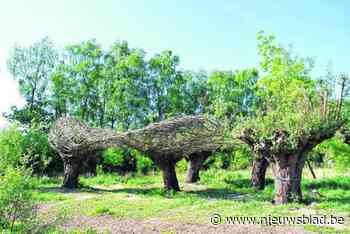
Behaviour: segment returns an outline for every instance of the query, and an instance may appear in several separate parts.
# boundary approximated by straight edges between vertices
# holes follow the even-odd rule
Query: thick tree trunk
[[[263,190],[265,186],[265,177],[267,168],[269,164],[269,163],[265,157],[260,157],[262,158],[255,158],[253,162],[252,172],[251,179],[252,186],[258,190]]]
[[[165,190],[171,190],[180,191],[180,186],[179,188],[178,180],[176,174],[175,168],[175,164],[164,164],[160,166],[160,170],[161,169],[163,174],[163,178],[164,186]]]
[[[296,201],[300,202],[302,199],[301,181],[302,177],[302,172],[305,162],[306,154],[298,154],[294,155],[284,155],[280,157],[278,161],[273,164],[273,170],[275,177],[275,195],[274,204],[285,204],[291,201]]]
[[[293,187],[293,191],[295,191],[296,197],[296,198],[299,202],[303,200],[301,185],[302,178],[302,174],[305,163],[306,162],[307,152],[300,154],[296,167],[296,178],[294,181]]]
[[[63,187],[68,188],[77,188],[79,184],[79,162],[80,161],[75,158],[73,160],[73,158],[71,159],[64,159],[64,176]]]
[[[202,166],[204,162],[211,154],[211,152],[198,152],[200,153],[196,153],[189,155],[188,160],[188,165],[187,174],[185,182],[188,183],[194,183],[200,180],[199,173],[199,171]]]
[[[164,188],[165,190],[169,190],[180,191],[178,180],[176,175],[175,166],[181,157],[180,158],[169,156],[157,156],[157,157],[155,161],[158,165],[163,175]]]
[[[292,189],[293,180],[294,180],[296,176],[295,173],[296,162],[290,162],[283,165],[282,166],[280,162],[276,162],[273,166],[273,170],[275,178],[275,194],[274,203],[277,204],[285,204],[289,202]]]

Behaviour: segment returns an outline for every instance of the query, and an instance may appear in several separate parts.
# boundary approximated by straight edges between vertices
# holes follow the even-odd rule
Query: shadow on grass
[[[76,189],[70,189],[59,187],[50,187],[40,188],[36,191],[51,193],[71,194],[80,193],[91,193],[95,194],[112,193],[125,193],[138,195],[151,196],[157,196],[169,198],[182,198],[190,196],[211,200],[221,199],[228,200],[247,200],[245,199],[261,200],[262,196],[258,199],[256,196],[257,194],[261,194],[261,192],[246,192],[242,193],[241,191],[235,189],[225,188],[208,188],[199,190],[189,191],[173,192],[175,191],[167,191],[162,188],[127,188],[109,189],[99,188],[87,186],[82,186]]]
[[[305,185],[305,188],[308,189],[317,189],[321,188],[326,189],[339,189],[350,190],[350,179],[343,179],[339,178],[341,179],[331,179],[318,181],[314,181]]]
[[[322,202],[329,203],[337,203],[340,205],[346,205],[350,204],[350,197],[348,192],[350,189],[350,178],[334,178],[330,179],[326,179],[317,181],[308,182],[303,185],[303,190],[305,194],[305,199],[309,203],[324,203]]]
[[[178,193],[170,191],[166,191],[162,188],[158,187],[123,188],[111,189],[99,188],[87,186],[82,186],[77,189],[69,189],[58,187],[46,187],[37,189],[37,191],[55,193],[92,193],[96,194],[111,193],[124,193],[147,196],[156,196],[168,198],[182,198],[190,196],[208,200],[221,200],[254,201],[270,201],[273,197],[273,179],[266,179],[266,189],[262,191],[255,191],[252,187],[249,179],[242,178],[240,179],[225,180],[225,183],[229,186],[222,188],[208,188],[192,190],[186,190]],[[317,190],[318,188],[350,190],[350,185],[349,180],[339,179],[341,180],[333,179],[327,180],[313,181],[303,185],[305,204],[328,202],[334,202],[346,205],[350,203],[350,196],[343,194],[338,195],[334,194],[326,196],[321,194],[319,195],[313,193],[313,190]]]
[[[92,193],[96,194],[109,193],[124,193],[150,195],[162,195],[167,193],[164,189],[160,188],[129,188],[111,189],[107,189],[99,188],[88,186],[80,186],[79,188],[73,189],[66,188],[56,186],[50,187],[40,188],[36,190],[42,192],[55,193],[70,194],[79,193]]]
[[[350,196],[346,196],[344,197],[329,197],[325,198],[321,197],[321,198],[310,197],[306,200],[310,202],[308,203],[314,203],[312,202],[318,203],[323,202],[334,203],[338,203],[344,205],[349,205],[350,203]]]
[[[225,183],[233,186],[237,188],[250,188],[252,187],[250,179],[224,179],[224,181]],[[265,186],[268,186],[274,183],[274,180],[270,178],[266,178],[265,182]]]

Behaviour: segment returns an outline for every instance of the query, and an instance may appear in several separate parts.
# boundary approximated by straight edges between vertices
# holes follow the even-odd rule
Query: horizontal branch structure
[[[144,128],[118,133],[111,129],[93,128],[88,126],[80,120],[70,117],[66,117],[58,119],[50,130],[49,135],[49,144],[57,151],[64,162],[64,178],[63,187],[74,188],[78,186],[79,169],[82,163],[91,153],[111,147],[124,147],[136,149],[148,155],[159,167],[163,173],[164,185],[166,189],[170,189],[179,190],[178,182],[175,171],[175,165],[179,160],[185,156],[190,157],[201,154],[201,152],[212,152],[221,147],[224,143],[223,130],[219,124],[213,119],[203,116],[187,116],[183,117],[175,118],[152,124]]]

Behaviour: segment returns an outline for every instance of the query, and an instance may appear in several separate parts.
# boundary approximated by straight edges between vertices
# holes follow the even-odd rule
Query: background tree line
[[[230,128],[239,117],[253,115],[258,99],[256,95],[256,83],[258,79],[257,69],[253,68],[238,71],[222,71],[218,70],[212,72],[183,70],[180,65],[180,58],[169,50],[147,56],[145,50],[138,48],[131,48],[126,41],[118,41],[112,44],[109,48],[105,49],[95,39],[73,44],[66,45],[63,49],[57,49],[50,39],[46,37],[28,47],[23,47],[16,45],[11,49],[7,67],[19,85],[20,91],[26,102],[22,108],[14,106],[8,113],[4,113],[8,120],[18,122],[26,127],[28,141],[34,146],[33,161],[37,167],[37,171],[48,173],[52,171],[59,171],[62,166],[58,156],[44,144],[37,145],[38,138],[47,138],[47,131],[54,120],[63,116],[74,116],[79,118],[93,126],[113,128],[120,131],[142,127],[150,123],[160,121],[173,116],[204,114],[209,114],[221,119]],[[105,170],[130,171],[136,170],[137,161],[144,163],[138,167],[151,167],[149,162],[144,158],[133,156],[132,150],[118,150],[104,151],[102,163]],[[224,168],[229,166],[232,158],[232,149],[220,153],[216,164]],[[244,148],[240,147],[246,156],[249,152]],[[249,159],[243,159],[243,165],[247,164]],[[23,147],[25,151],[30,148],[28,144]],[[210,165],[215,160],[209,160]],[[41,146],[45,145],[45,151]]]
[[[235,169],[246,168],[253,164],[252,177],[254,186],[263,190],[267,165],[272,165],[275,181],[275,202],[280,204],[302,199],[301,176],[305,161],[310,161],[319,166],[328,166],[347,171],[350,164],[349,91],[350,78],[347,74],[335,75],[330,66],[322,77],[313,77],[311,72],[314,66],[313,59],[297,57],[289,48],[278,45],[274,36],[258,33],[258,52],[260,60],[260,69],[255,68],[233,71],[192,71],[181,69],[180,58],[171,51],[165,51],[149,56],[143,49],[129,47],[126,41],[117,41],[105,50],[95,39],[68,45],[58,50],[49,38],[44,38],[28,47],[16,45],[12,48],[8,62],[8,69],[19,85],[20,91],[26,102],[23,107],[12,107],[5,117],[15,125],[0,131],[0,208],[0,226],[12,230],[16,219],[29,220],[34,208],[32,195],[30,191],[32,175],[50,175],[62,172],[62,161],[49,146],[47,132],[54,120],[63,116],[74,116],[96,127],[111,128],[121,131],[142,127],[150,123],[160,121],[173,116],[207,114],[215,116],[226,128],[228,136],[233,139],[241,138],[246,144],[238,142],[213,154],[202,166],[206,168]],[[134,149],[116,149],[110,148],[87,160],[82,172],[96,173],[97,163],[97,175],[101,170],[123,173],[134,172],[145,174],[156,168],[150,159]],[[186,170],[187,165],[184,160],[177,164],[178,170]]]
[[[216,70],[211,72],[185,70],[180,67],[180,57],[169,50],[149,56],[143,49],[130,47],[126,41],[117,41],[106,49],[94,39],[67,45],[62,49],[58,49],[50,39],[46,37],[28,47],[16,45],[12,48],[8,62],[8,69],[19,85],[20,91],[26,102],[22,108],[14,106],[5,116],[8,120],[18,122],[27,128],[22,129],[23,141],[22,146],[24,154],[30,155],[30,163],[34,165],[35,173],[46,173],[62,171],[62,162],[47,144],[47,131],[54,120],[62,116],[74,116],[79,118],[93,126],[113,128],[120,131],[142,127],[150,123],[160,121],[173,116],[204,114],[213,115],[227,126],[228,133],[247,119],[258,129],[263,129],[261,137],[265,136],[275,123],[294,130],[299,127],[290,124],[303,124],[304,115],[298,110],[307,109],[306,97],[319,103],[320,93],[324,101],[334,108],[333,115],[339,115],[337,108],[342,105],[335,100],[343,83],[342,95],[346,96],[348,92],[348,80],[335,75],[329,66],[322,77],[315,78],[309,77],[315,61],[307,58],[298,58],[287,49],[274,45],[272,37],[260,35],[258,39],[258,49],[261,59],[260,76],[257,68],[229,71]],[[154,167],[149,160],[131,149],[109,149],[102,153],[102,160],[92,160],[87,162],[87,170],[94,172],[94,164],[101,164],[104,170],[121,172],[138,171],[147,172]],[[234,148],[223,149],[207,160],[204,167],[211,165],[221,168],[243,168],[252,164],[252,154],[248,147],[242,144],[236,144]],[[312,151],[310,159],[320,164],[325,163],[332,164],[345,169],[350,147],[337,138],[329,140]],[[323,115],[327,114],[333,108],[324,106]],[[283,59],[289,63],[283,64]],[[300,92],[300,86],[304,91]]]
[[[121,131],[140,127],[155,121],[160,121],[173,116],[209,113],[221,118],[231,120],[238,115],[246,115],[252,112],[255,101],[254,90],[258,76],[256,68],[239,71],[215,71],[208,75],[205,71],[196,72],[181,70],[179,57],[171,51],[164,51],[147,58],[144,50],[137,48],[130,48],[126,41],[116,42],[106,50],[95,40],[91,40],[66,46],[63,50],[57,50],[47,37],[27,48],[23,48],[17,45],[13,47],[8,64],[9,69],[14,78],[19,84],[21,93],[26,101],[26,105],[22,108],[13,107],[6,115],[9,119],[19,121],[28,125],[33,122],[49,122],[62,116],[75,116],[95,126],[116,128]]]

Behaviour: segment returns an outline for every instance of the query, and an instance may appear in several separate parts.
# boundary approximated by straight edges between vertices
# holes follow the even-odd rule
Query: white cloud
[[[2,113],[9,111],[10,107],[14,105],[18,106],[22,106],[24,105],[24,101],[19,92],[18,85],[15,80],[11,79],[11,76],[7,70],[6,63],[6,56],[2,56],[4,57],[0,57],[0,116],[1,114],[0,121],[0,128],[6,127],[7,123],[6,119],[2,117]],[[0,54],[7,55],[7,51],[6,50],[4,51],[0,50]]]

